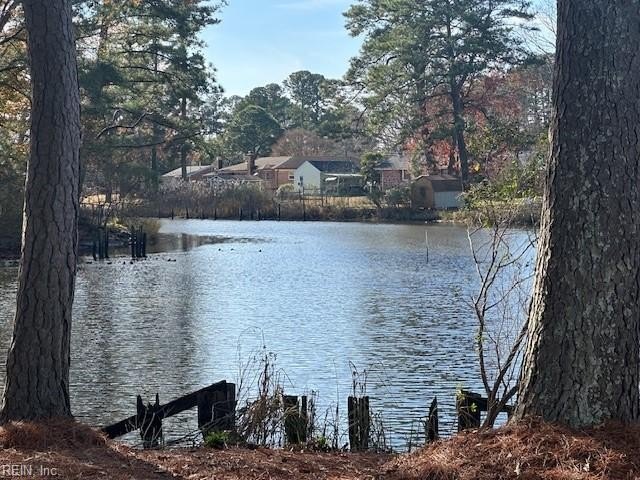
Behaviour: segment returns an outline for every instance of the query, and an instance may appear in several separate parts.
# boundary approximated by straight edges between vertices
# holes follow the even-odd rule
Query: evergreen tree
[[[347,26],[353,36],[364,36],[364,43],[359,56],[353,59],[348,79],[368,93],[365,102],[368,108],[376,111],[372,118],[379,130],[391,129],[399,145],[417,136],[427,161],[431,158],[430,148],[434,138],[434,122],[445,116],[449,116],[450,134],[456,144],[462,178],[468,179],[468,155],[465,137],[465,95],[476,79],[494,69],[498,69],[521,62],[525,56],[521,53],[520,42],[513,32],[513,19],[526,20],[532,17],[527,12],[528,2],[512,0],[362,0],[346,12]],[[441,102],[440,98],[447,98],[446,104]],[[447,105],[444,111],[439,105]]]

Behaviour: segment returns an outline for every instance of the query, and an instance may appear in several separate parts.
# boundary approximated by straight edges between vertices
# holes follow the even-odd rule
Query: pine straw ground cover
[[[31,472],[23,471],[23,477],[44,478],[39,472],[55,472],[50,478],[79,479],[205,479],[228,480],[462,480],[534,479],[549,480],[640,479],[640,426],[628,427],[612,425],[583,432],[578,432],[537,422],[515,425],[492,431],[463,433],[449,440],[436,443],[410,455],[391,457],[387,455],[298,452],[261,449],[252,450],[232,449],[228,450],[190,449],[142,451],[107,440],[100,434],[86,426],[70,422],[50,422],[46,424],[19,423],[0,428],[0,478],[19,477],[10,467],[32,466]]]
[[[582,432],[578,432],[536,421],[532,421],[491,431],[463,433],[451,439],[430,445],[413,454],[402,456],[390,461],[383,469],[383,478],[393,480],[505,480],[512,479],[535,480],[594,480],[598,479],[625,480],[640,480],[640,426],[610,425]]]
[[[364,480],[377,478],[383,464],[392,458],[388,455],[297,452],[263,449],[248,450],[242,449],[217,450],[207,449],[178,449],[141,451],[106,439],[95,430],[77,423],[60,421],[43,424],[20,423],[8,425],[0,430],[0,478],[15,478],[24,477],[35,478],[141,480],[171,479],[264,480]],[[24,465],[31,466],[31,471],[24,469]]]

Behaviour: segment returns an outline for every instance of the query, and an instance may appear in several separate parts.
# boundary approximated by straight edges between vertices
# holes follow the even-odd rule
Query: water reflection
[[[402,446],[412,427],[412,421],[424,416],[432,397],[439,396],[443,427],[453,426],[453,400],[457,386],[479,389],[474,340],[475,323],[469,302],[476,280],[465,228],[441,224],[428,227],[428,253],[424,226],[325,223],[200,221],[164,221],[154,253],[146,262],[130,263],[126,257],[114,259],[111,264],[85,263],[80,267],[74,311],[71,384],[74,413],[89,424],[100,425],[131,415],[137,392],[149,397],[158,391],[164,401],[221,379],[238,382],[239,356],[243,361],[264,344],[277,355],[277,364],[288,375],[288,393],[319,392],[320,412],[338,400],[343,410],[351,387],[350,362],[360,370],[368,369],[368,389],[373,407],[384,411],[386,426],[397,446]],[[15,268],[0,268],[0,349],[3,361],[8,343],[15,299]],[[168,432],[195,428],[194,414],[183,417],[180,425],[168,427]]]

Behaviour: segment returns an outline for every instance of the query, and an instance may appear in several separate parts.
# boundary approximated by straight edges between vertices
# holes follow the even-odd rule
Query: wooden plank
[[[173,400],[164,405],[159,406],[155,414],[161,419],[167,418],[197,406],[198,402],[198,396],[206,392],[211,392],[223,390],[224,392],[228,388],[235,388],[234,384],[227,383],[226,381],[221,381],[199,390],[188,394]],[[110,438],[116,438],[139,428],[137,415],[132,416],[101,429]]]

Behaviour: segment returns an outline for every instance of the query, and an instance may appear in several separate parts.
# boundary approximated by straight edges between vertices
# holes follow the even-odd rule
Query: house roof
[[[268,168],[273,168],[291,158],[287,156],[282,156],[280,157],[260,157],[255,160],[255,166],[257,170]],[[220,169],[221,172],[238,172],[247,170],[247,164],[244,160],[242,162],[232,165]]]
[[[410,170],[411,162],[411,157],[396,155],[392,155],[387,157],[376,170],[403,170],[407,171]]]
[[[249,175],[245,173],[236,173],[224,172],[221,170],[219,170],[203,175],[203,178],[208,179],[216,179],[232,181],[256,182],[260,182],[263,180],[256,175]]]
[[[305,160],[323,173],[340,174],[359,173],[358,167],[354,163],[350,161],[340,160]]]
[[[462,183],[460,178],[446,174],[442,174],[438,175],[423,175],[416,178],[414,182],[429,181],[431,184],[434,192],[440,192],[451,191],[462,192],[463,188]]]
[[[288,158],[288,160],[280,164],[275,168],[280,169],[289,169],[294,170],[298,168],[302,165],[307,161],[312,162],[316,161],[327,162],[345,162],[357,165],[358,163],[357,159],[352,158],[347,156],[342,157],[334,156],[326,156],[319,155],[315,156],[292,156]]]
[[[186,166],[187,172],[187,176],[190,176],[196,174],[209,172],[209,171],[214,169],[214,165],[205,165],[201,166]],[[166,173],[161,177],[168,178],[182,178],[182,168],[180,167]]]

